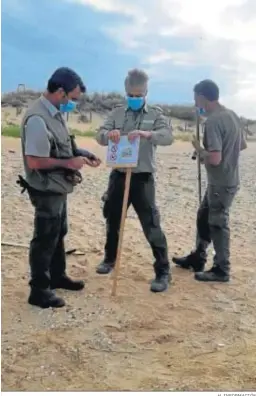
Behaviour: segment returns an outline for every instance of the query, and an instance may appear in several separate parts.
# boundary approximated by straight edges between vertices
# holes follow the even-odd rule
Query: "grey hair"
[[[125,87],[126,91],[127,91],[132,88],[139,87],[144,87],[146,92],[147,88],[148,79],[148,75],[142,70],[137,69],[133,69],[129,71],[127,76],[125,80]]]

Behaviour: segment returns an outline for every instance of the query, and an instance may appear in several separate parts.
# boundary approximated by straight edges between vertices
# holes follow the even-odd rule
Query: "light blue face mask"
[[[198,114],[201,115],[205,115],[206,113],[205,109],[203,108],[201,108],[197,107],[196,109]]]
[[[71,100],[70,100],[65,104],[60,104],[60,111],[64,113],[67,113],[75,110],[76,106],[76,102],[75,102]]]
[[[128,108],[129,108],[134,111],[136,111],[140,110],[143,106],[145,102],[145,101],[144,97],[133,97],[127,96],[127,102]]]

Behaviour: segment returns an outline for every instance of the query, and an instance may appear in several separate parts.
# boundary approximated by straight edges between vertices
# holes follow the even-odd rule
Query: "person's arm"
[[[96,158],[94,154],[85,149],[81,148],[77,148],[74,152],[73,154],[76,156],[80,156],[85,157],[90,159],[95,158]]]
[[[207,120],[205,124],[205,132],[204,130],[206,144],[207,146],[207,150],[200,148],[199,152],[200,158],[204,159],[204,163],[207,163],[213,166],[217,166],[221,163],[222,159],[222,137],[220,128],[218,122],[218,120],[214,119],[209,121]]]
[[[77,165],[73,158],[67,159],[60,159],[50,158],[51,145],[46,125],[43,119],[39,116],[31,116],[28,120],[25,129],[25,156],[27,164],[30,169],[37,170],[52,170],[56,168],[71,169],[77,169],[76,165]]]
[[[74,158],[68,159],[45,158],[29,156],[26,156],[27,163],[28,167],[32,170],[51,170],[63,168],[64,169],[73,169],[73,170],[82,168],[79,166],[78,168],[74,160]]]
[[[172,126],[168,124],[167,119],[164,115],[159,112],[156,119],[154,125],[152,133],[151,131],[151,136],[150,138],[151,142],[155,145],[159,145],[163,146],[170,145],[172,144],[174,140],[172,132]]]
[[[105,122],[99,129],[97,132],[96,137],[97,142],[101,145],[103,146],[107,146],[108,144],[108,133],[113,130],[114,130],[115,126],[114,117],[114,111],[116,110],[113,110],[108,116]]]
[[[70,136],[72,147],[73,154],[75,157],[79,156],[87,158],[91,160],[96,160],[97,158],[94,154],[85,149],[77,147],[76,139],[74,135],[70,135]]]

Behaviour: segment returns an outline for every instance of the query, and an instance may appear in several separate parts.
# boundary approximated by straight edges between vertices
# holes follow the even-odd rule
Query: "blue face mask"
[[[64,113],[70,112],[75,110],[76,106],[76,102],[75,102],[71,100],[70,100],[65,104],[60,104],[60,111]]]
[[[145,101],[144,97],[132,97],[128,96],[127,99],[127,104],[128,106],[131,110],[136,111],[140,110],[143,106],[145,102]]]
[[[206,112],[204,108],[201,108],[197,107],[196,109],[198,114],[201,115],[205,115]]]

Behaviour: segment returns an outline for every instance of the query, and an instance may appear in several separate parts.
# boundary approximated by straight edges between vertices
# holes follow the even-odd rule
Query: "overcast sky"
[[[194,84],[201,79],[213,78],[220,86],[222,102],[244,116],[256,118],[256,0],[83,0],[46,0],[42,1],[28,0],[2,0],[2,91],[13,89],[21,82],[32,88],[42,88],[53,70],[57,67],[64,65],[74,67],[83,77],[90,91],[123,91],[123,81],[128,69],[135,67],[142,67],[149,73],[150,79],[149,100],[170,103],[192,103]]]

